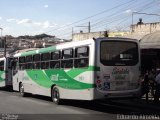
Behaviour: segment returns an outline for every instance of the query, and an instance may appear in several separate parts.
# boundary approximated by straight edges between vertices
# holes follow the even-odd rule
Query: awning
[[[140,48],[143,49],[160,49],[160,31],[156,31],[156,32],[149,34],[145,35],[140,41]]]

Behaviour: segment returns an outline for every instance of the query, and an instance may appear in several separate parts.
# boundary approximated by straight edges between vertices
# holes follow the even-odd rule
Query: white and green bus
[[[6,57],[8,58],[3,57],[1,58],[0,59],[0,85],[1,89],[3,87],[10,87],[11,89],[12,85],[12,74],[11,63],[11,59],[13,58]]]
[[[98,38],[96,39],[92,39],[75,42],[71,42],[60,44],[50,47],[26,52],[18,53],[14,55],[15,64],[13,66],[13,90],[19,91],[22,96],[25,96],[26,93],[38,94],[39,95],[50,96],[55,103],[58,104],[64,99],[89,100],[103,99],[107,98],[118,97],[137,97],[140,92],[139,75],[140,77],[140,58],[139,43],[137,40],[125,38]]]

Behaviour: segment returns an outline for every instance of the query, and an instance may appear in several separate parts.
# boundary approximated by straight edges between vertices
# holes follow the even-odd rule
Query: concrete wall
[[[79,33],[73,34],[73,41],[78,41],[88,39],[92,39],[94,36],[94,38],[103,37],[105,36],[105,31],[101,31],[99,32],[84,33]],[[127,35],[131,33],[129,32],[109,32],[108,35],[109,33],[109,37],[122,37]]]
[[[139,24],[131,25],[130,29],[131,29],[130,31],[126,32],[109,32],[109,37],[123,37],[137,39],[139,40],[140,39],[146,35],[154,32],[160,30],[160,22],[156,22],[158,23],[151,23]],[[99,32],[83,33],[79,33],[73,34],[73,41],[77,41],[82,40],[93,38],[104,37],[105,31],[101,31]]]
[[[137,25],[133,25],[132,24],[131,29],[134,34],[136,33],[137,34],[147,34],[152,33],[156,31],[160,30],[160,22],[156,22],[158,23],[147,23],[139,25],[135,24]]]
[[[84,33],[77,33],[73,34],[73,36],[72,40],[74,41],[78,41],[88,39],[90,39],[94,37],[94,38],[103,37],[104,37],[104,31],[100,31],[102,32],[98,32]]]

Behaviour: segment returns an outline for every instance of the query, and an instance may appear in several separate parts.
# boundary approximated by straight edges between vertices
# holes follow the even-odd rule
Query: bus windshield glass
[[[137,43],[128,41],[101,41],[100,48],[100,60],[103,65],[108,66],[117,66],[117,65],[119,66],[134,65],[138,63],[138,47]]]

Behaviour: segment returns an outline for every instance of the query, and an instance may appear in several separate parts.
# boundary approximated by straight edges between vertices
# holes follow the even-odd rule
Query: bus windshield
[[[134,65],[138,63],[138,47],[137,43],[128,41],[101,41],[100,46],[100,60],[103,65],[108,66],[117,66],[117,65],[119,66]]]

